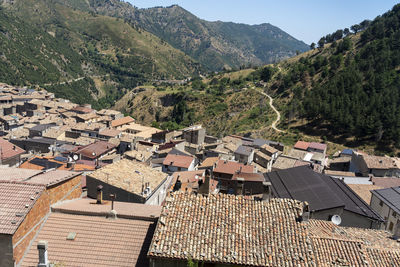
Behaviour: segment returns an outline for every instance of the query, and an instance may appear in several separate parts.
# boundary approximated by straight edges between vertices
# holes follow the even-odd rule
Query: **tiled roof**
[[[45,172],[44,171],[27,169],[17,168],[0,168],[0,173],[3,174],[4,172],[4,176],[0,177],[0,180],[9,181],[14,181],[25,182],[31,184],[43,185],[48,187],[70,179],[79,175],[79,172],[75,172],[63,170],[53,170]]]
[[[178,167],[189,168],[194,159],[193,157],[186,156],[182,155],[168,154],[164,161],[163,160],[163,165]]]
[[[198,189],[199,185],[198,183],[199,179],[204,180],[205,170],[197,170],[193,171],[174,172],[171,184],[171,188],[172,190],[174,186],[178,178],[178,176],[181,182],[181,186],[180,190],[183,191],[192,191],[192,189]]]
[[[148,182],[150,187],[152,191],[156,189],[167,177],[168,175],[152,168],[144,164],[124,159],[115,163],[107,165],[88,175],[103,182],[117,187],[133,193],[140,194],[142,193],[142,181],[146,183]]]
[[[348,184],[349,187],[360,197],[367,203],[369,204],[371,200],[371,190],[381,189],[382,187],[374,185],[358,184]]]
[[[102,217],[52,213],[47,220],[40,232],[31,246],[21,265],[23,267],[36,267],[38,263],[37,241],[45,239],[48,243],[48,258],[51,263],[57,263],[61,266],[97,266],[148,266],[148,260],[146,255],[154,228],[154,222],[142,220],[114,219],[107,219]],[[75,240],[67,240],[68,233],[76,233]]]
[[[379,186],[383,188],[395,187],[400,186],[400,180],[399,178],[385,177],[372,177],[371,180],[375,186],[376,185]]]
[[[321,150],[326,150],[327,146],[326,144],[319,143],[315,142],[311,142],[309,145],[309,149],[310,148]]]
[[[126,117],[125,117],[118,119],[112,121],[111,124],[112,127],[116,127],[126,124],[130,123],[135,121],[132,117],[128,116]]]
[[[254,166],[249,165],[245,165],[241,163],[235,162],[233,161],[219,160],[214,170],[214,172],[220,173],[233,174],[238,171],[249,173],[253,173],[254,171]]]
[[[25,153],[25,150],[24,150],[17,146],[2,138],[0,138],[0,158],[3,160],[19,155]]]
[[[268,202],[255,201],[241,196],[226,195],[222,194],[204,196],[177,192],[167,199],[157,226],[148,255],[155,258],[186,259],[191,258],[196,261],[201,261],[226,264],[253,266],[307,266],[312,262],[313,251],[308,249],[310,241],[306,234],[306,229],[296,222],[296,220],[303,208],[303,203],[294,200],[280,199],[273,199]]]
[[[309,142],[300,141],[296,141],[298,142],[294,145],[294,148],[303,150],[307,150],[310,144]]]
[[[0,180],[13,181],[22,181],[43,172],[40,170],[27,169],[17,168],[12,168],[4,166],[0,166]]]
[[[17,229],[42,193],[45,189],[45,187],[40,185],[34,185],[21,182],[14,182],[0,181],[0,234],[14,234]]]
[[[361,155],[365,162],[367,166],[367,168],[372,169],[385,169],[398,168],[395,159],[389,157],[377,156],[368,155],[364,154],[365,155]]]
[[[297,159],[286,156],[279,156],[274,163],[273,162],[272,168],[277,169],[286,169],[298,166],[309,165],[310,165],[310,163]]]
[[[112,137],[119,136],[117,135],[121,134],[121,131],[113,129],[107,129],[109,128],[105,129],[99,132],[99,135],[107,136]]]
[[[100,205],[96,204],[96,200],[88,198],[83,198],[79,199],[69,200],[52,206],[52,211],[72,214],[85,215],[91,215],[102,216],[106,217],[109,213],[111,209],[111,201],[103,201],[104,204]],[[154,205],[150,205],[134,203],[122,202],[114,201],[114,209],[117,213],[118,218],[141,219],[153,220],[154,221],[160,216],[161,212],[161,206]]]
[[[235,173],[232,178],[232,180],[235,180],[244,179],[244,181],[253,182],[263,182],[264,180],[264,178],[262,174],[258,173]]]
[[[272,147],[267,144],[265,144],[261,146],[261,149],[266,151],[272,154],[279,152],[276,148]]]
[[[219,159],[218,157],[210,157],[206,158],[201,164],[200,167],[213,167],[214,165]]]
[[[251,155],[251,154],[254,150],[253,148],[246,146],[240,145],[242,146],[239,146],[235,152],[235,154],[245,155],[247,156]]]
[[[115,145],[112,144],[108,142],[103,141],[100,141],[93,143],[86,146],[76,151],[75,153],[80,154],[88,158],[94,159],[110,151],[115,148]]]
[[[311,220],[307,223],[301,223],[308,229],[308,233],[312,240],[315,251],[317,266],[397,266],[400,258],[400,243],[392,239],[390,233],[385,231],[359,228],[345,227],[341,227],[327,221],[317,220]],[[393,261],[397,263],[392,265]]]

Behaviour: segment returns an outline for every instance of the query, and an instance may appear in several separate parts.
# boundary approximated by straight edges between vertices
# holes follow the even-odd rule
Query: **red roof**
[[[135,121],[132,117],[128,116],[126,117],[125,117],[118,119],[112,121],[111,124],[112,127],[116,127],[126,124],[130,123]]]
[[[99,141],[94,143],[93,143],[83,147],[77,150],[75,153],[80,154],[86,157],[91,159],[95,159],[104,154],[110,151],[116,147],[112,144],[108,142],[103,141]]]
[[[307,150],[310,144],[309,142],[300,141],[296,141],[298,142],[294,145],[294,148],[302,150]]]
[[[234,174],[238,171],[242,172],[243,173],[254,173],[254,166],[248,165],[244,165],[244,164],[232,161],[219,160],[217,163],[216,167],[214,170],[214,172],[230,174]]]
[[[326,150],[327,146],[326,144],[319,143],[315,142],[311,142],[309,145],[309,149],[310,148],[321,150]]]
[[[182,155],[168,154],[164,161],[163,160],[163,165],[178,167],[189,168],[194,159],[193,157],[187,156]]]
[[[21,149],[20,147],[16,146],[8,141],[3,139],[4,138],[0,138],[0,156],[2,160],[3,160],[25,153],[25,150]]]

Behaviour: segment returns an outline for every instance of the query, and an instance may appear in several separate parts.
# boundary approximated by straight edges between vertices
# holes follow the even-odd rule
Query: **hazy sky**
[[[360,22],[365,19],[373,19],[378,16],[391,9],[399,1],[385,0],[274,0],[129,0],[127,1],[140,8],[144,8],[158,6],[169,6],[173,4],[177,4],[204,20],[214,21],[219,20],[250,24],[254,24],[269,23],[282,29],[294,37],[307,43],[316,42],[323,36],[336,30],[345,28]]]

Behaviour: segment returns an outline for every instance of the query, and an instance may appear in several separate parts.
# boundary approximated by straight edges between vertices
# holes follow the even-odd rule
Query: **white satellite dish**
[[[79,157],[77,156],[79,155],[74,155],[73,158],[76,162],[77,161]]]
[[[336,225],[340,225],[342,220],[341,221],[341,217],[338,215],[333,215],[331,219],[331,223],[332,222]]]

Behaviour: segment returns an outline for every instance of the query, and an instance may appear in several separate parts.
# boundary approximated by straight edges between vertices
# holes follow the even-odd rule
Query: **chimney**
[[[400,220],[397,220],[396,226],[395,226],[393,235],[393,239],[398,240],[400,237]]]
[[[103,198],[103,187],[104,186],[101,185],[97,186],[97,200],[96,204],[102,204]]]
[[[263,182],[263,194],[262,201],[269,201],[271,198],[271,183],[269,182]]]
[[[308,222],[310,217],[310,213],[309,206],[308,202],[304,202],[303,211],[301,215],[300,216],[299,221],[302,222]]]
[[[37,246],[39,257],[39,262],[37,266],[38,267],[49,267],[48,255],[47,252],[48,246],[48,242],[42,240],[38,242]]]

